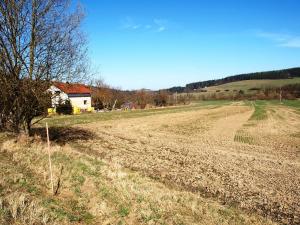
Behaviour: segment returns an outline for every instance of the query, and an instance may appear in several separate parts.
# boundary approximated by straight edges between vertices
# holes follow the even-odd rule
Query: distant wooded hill
[[[235,75],[234,76],[230,76],[220,79],[210,80],[191,83],[188,84],[184,87],[180,87],[180,86],[167,89],[169,91],[173,93],[177,92],[179,93],[187,91],[190,91],[207,87],[219,85],[232,82],[238,81],[249,80],[256,80],[277,79],[288,79],[296,77],[300,77],[300,67],[296,67],[298,68],[294,68],[279,70],[260,72],[251,73]]]

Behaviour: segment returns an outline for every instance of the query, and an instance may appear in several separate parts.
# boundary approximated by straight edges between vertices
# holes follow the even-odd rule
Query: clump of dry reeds
[[[28,195],[23,193],[18,192],[14,192],[0,199],[0,209],[2,212],[2,222],[6,221],[12,224],[26,224],[30,225],[37,224],[46,224],[50,221],[44,208],[40,206],[40,204],[38,201],[34,200]]]

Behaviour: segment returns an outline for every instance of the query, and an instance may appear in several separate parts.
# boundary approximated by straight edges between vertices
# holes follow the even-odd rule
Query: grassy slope
[[[230,96],[240,90],[242,90],[246,93],[256,93],[256,91],[250,90],[248,89],[254,88],[258,88],[262,89],[268,87],[279,87],[284,85],[291,84],[300,83],[300,78],[294,78],[292,79],[268,80],[250,80],[233,82],[220,85],[216,86],[207,87],[205,92],[195,92],[191,94],[195,96],[196,97],[201,96],[205,96],[207,97],[216,94],[221,94]],[[183,93],[179,95],[184,95],[187,93]]]
[[[274,87],[278,87],[289,84],[300,83],[300,78],[295,78],[294,79],[290,79],[270,80],[252,80],[240,81],[228,83],[222,85],[209,87],[207,89],[208,91],[223,90],[227,90],[225,89],[232,90],[243,90],[245,91],[251,88],[255,88]]]
[[[5,142],[0,149],[1,158],[0,163],[0,224],[39,224],[43,222],[50,224],[154,224],[271,224],[271,222],[258,216],[247,214],[233,207],[225,206],[192,193],[171,188],[135,172],[121,168],[118,164],[105,162],[100,159],[81,153],[68,146],[52,146],[52,160],[55,184],[60,173],[60,169],[63,164],[64,169],[61,176],[62,186],[57,196],[53,196],[50,191],[48,164],[48,158],[45,150],[46,144],[37,140],[20,138],[17,144],[13,139]]]

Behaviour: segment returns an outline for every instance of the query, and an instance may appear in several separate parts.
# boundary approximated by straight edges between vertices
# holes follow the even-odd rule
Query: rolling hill
[[[214,91],[218,90],[223,91],[227,90],[231,91],[236,90],[242,90],[246,92],[249,91],[256,89],[262,89],[266,88],[275,87],[274,88],[290,84],[300,83],[300,78],[290,78],[292,79],[288,79],[264,80],[248,80],[232,82],[214,86],[209,87],[205,88],[208,92],[210,91]]]
[[[261,86],[276,87],[284,85],[289,84],[299,83],[300,73],[300,67],[295,68],[291,68],[287,69],[270,71],[258,72],[243,74],[234,75],[219,79],[203,81],[191,83],[188,84],[184,87],[173,87],[166,90],[173,93],[177,92],[179,93],[195,91],[199,89],[207,88],[217,86],[222,89],[223,87],[232,89],[233,85],[237,89],[261,88]]]

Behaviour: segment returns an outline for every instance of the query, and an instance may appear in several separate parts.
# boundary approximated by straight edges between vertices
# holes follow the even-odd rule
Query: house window
[[[87,105],[87,100],[82,101],[84,102],[84,105]]]

